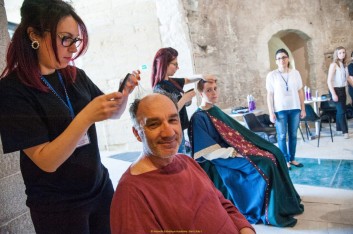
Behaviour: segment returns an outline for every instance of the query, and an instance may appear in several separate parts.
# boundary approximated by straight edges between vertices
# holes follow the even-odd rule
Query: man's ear
[[[133,133],[138,141],[142,142],[142,141],[137,129],[134,127],[132,127],[132,129]]]

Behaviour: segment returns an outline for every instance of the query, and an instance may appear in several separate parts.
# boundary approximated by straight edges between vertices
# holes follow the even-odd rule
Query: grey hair
[[[141,99],[138,98],[134,100],[131,104],[129,110],[130,116],[133,123],[133,126],[136,127],[138,126],[137,118],[136,114],[137,114],[138,107],[140,103]]]

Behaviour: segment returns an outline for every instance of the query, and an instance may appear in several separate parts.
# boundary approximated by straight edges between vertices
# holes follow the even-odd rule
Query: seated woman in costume
[[[302,213],[304,210],[300,197],[296,191],[289,176],[284,157],[280,150],[276,146],[257,135],[240,124],[225,113],[215,105],[218,99],[217,80],[215,76],[208,76],[205,80],[201,80],[197,85],[197,89],[202,98],[202,102],[200,106],[192,116],[188,132],[191,145],[193,158],[198,161],[219,190],[223,193],[226,198],[230,199],[251,224],[262,223],[281,227],[294,226],[297,221],[293,216]]]

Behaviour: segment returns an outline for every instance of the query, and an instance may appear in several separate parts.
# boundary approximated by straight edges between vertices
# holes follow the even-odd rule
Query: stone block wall
[[[3,154],[1,140],[0,143],[0,214],[0,234],[23,233],[35,233],[28,209],[25,204],[26,197],[25,192],[25,188],[19,166],[19,153],[17,152],[9,154]],[[9,41],[9,35],[7,29],[7,19],[4,4],[4,0],[0,0],[0,71],[2,71],[5,66],[5,54],[7,49],[7,45]]]
[[[334,48],[341,45],[346,47],[349,56],[353,48],[353,32],[352,28],[353,24],[353,1],[348,0],[326,1],[308,1],[302,0],[294,1],[290,0],[278,1],[207,0],[183,0],[186,9],[194,59],[196,73],[205,72],[215,73],[222,79],[221,84],[220,106],[225,108],[235,106],[246,105],[246,95],[251,93],[256,97],[258,107],[267,110],[266,103],[266,97],[265,80],[267,73],[271,70],[270,61],[273,57],[269,55],[269,41],[274,36],[281,37],[293,33],[306,42],[305,49],[307,60],[306,70],[302,76],[308,76],[304,79],[314,90],[318,89],[320,93],[327,92],[327,73],[328,65],[331,61]]]

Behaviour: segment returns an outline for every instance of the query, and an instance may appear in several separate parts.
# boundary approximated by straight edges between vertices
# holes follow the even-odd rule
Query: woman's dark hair
[[[75,59],[86,52],[88,45],[88,36],[87,29],[83,21],[76,13],[71,5],[61,0],[25,0],[22,5],[21,10],[21,21],[14,33],[12,40],[9,45],[6,58],[7,65],[0,76],[0,80],[10,73],[15,71],[23,83],[28,86],[36,88],[42,91],[48,91],[48,88],[40,81],[41,74],[38,65],[39,64],[37,53],[31,46],[32,41],[31,41],[27,32],[28,27],[32,27],[38,36],[43,37],[45,32],[49,32],[51,34],[52,42],[52,47],[57,61],[58,61],[57,46],[57,26],[60,20],[67,16],[71,16],[78,22],[82,42],[74,58]],[[61,73],[68,83],[73,83],[76,77],[76,67],[72,66],[68,66],[60,70]]]
[[[153,88],[160,82],[165,79],[167,68],[171,61],[173,61],[176,57],[177,59],[178,54],[177,50],[174,49],[170,47],[166,47],[168,48],[162,48],[158,50],[154,58],[152,68],[151,83]]]
[[[281,53],[285,53],[289,59],[289,55],[287,51],[288,50],[286,50],[283,48],[280,49],[278,49],[275,54],[275,59],[276,59],[277,54]],[[288,60],[288,67],[290,67],[290,63]]]
[[[275,54],[275,59],[277,55],[277,54],[281,53],[285,53],[289,58],[289,55],[287,51],[288,50],[286,50],[282,48],[280,49],[278,49]]]

